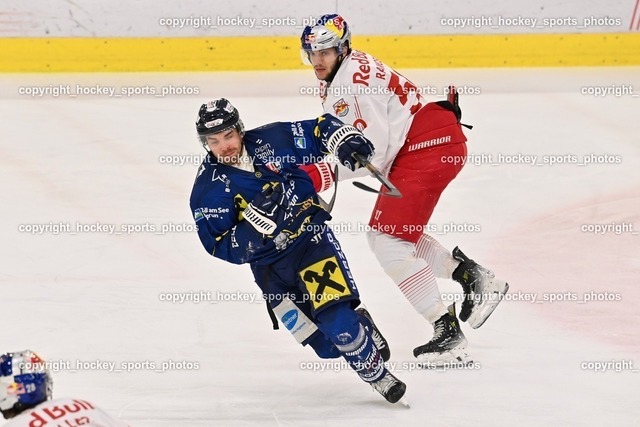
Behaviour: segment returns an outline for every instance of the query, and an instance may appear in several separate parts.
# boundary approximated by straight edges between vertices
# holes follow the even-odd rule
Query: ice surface
[[[639,319],[640,235],[640,98],[628,95],[599,97],[581,94],[583,86],[631,85],[640,94],[639,68],[556,70],[406,70],[405,74],[419,86],[443,87],[450,83],[480,88],[480,95],[460,96],[465,122],[473,124],[467,148],[479,164],[468,164],[444,194],[432,219],[436,237],[450,250],[456,245],[510,282],[510,299],[502,303],[483,327],[475,331],[464,325],[476,369],[440,372],[412,370],[412,348],[429,340],[432,331],[379,268],[358,226],[367,222],[375,197],[341,182],[333,222],[368,308],[392,345],[393,371],[407,383],[411,409],[389,405],[349,370],[317,372],[304,368],[308,362],[321,362],[310,349],[298,346],[285,330],[274,331],[262,302],[221,301],[238,295],[259,297],[247,266],[233,266],[206,255],[194,232],[174,229],[192,227],[188,198],[197,167],[193,161],[203,154],[192,129],[199,104],[224,95],[238,107],[248,128],[273,121],[311,118],[321,113],[318,100],[299,91],[316,85],[310,72],[83,75],[4,75],[0,77],[0,224],[1,352],[31,348],[60,367],[54,370],[54,395],[85,398],[136,426],[442,425],[446,426],[637,425],[640,358]],[[197,96],[25,96],[20,88],[64,86],[145,87],[187,86],[198,90]],[[503,155],[538,155],[574,156],[581,164],[585,155],[608,156],[614,164],[507,165]],[[77,225],[134,226],[132,234],[101,231],[28,233],[24,226],[55,224],[75,229]],[[162,292],[210,293],[219,302],[166,302],[159,299]],[[85,368],[73,371],[78,362],[133,362],[132,372]],[[163,155],[190,155],[191,163],[173,166],[160,161]],[[441,280],[441,289],[448,297],[460,291],[456,283]],[[605,235],[581,230],[596,224],[611,226]],[[615,362],[607,372],[594,372],[592,362]],[[444,226],[465,227],[473,231],[443,233]],[[613,300],[584,302],[584,294]],[[170,370],[150,369],[169,361],[175,362]]]

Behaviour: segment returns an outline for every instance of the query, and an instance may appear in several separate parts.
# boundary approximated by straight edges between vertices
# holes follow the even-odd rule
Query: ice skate
[[[446,366],[466,365],[472,362],[472,361],[466,350],[467,344],[467,340],[462,332],[457,318],[455,312],[455,305],[448,306],[448,312],[434,322],[434,337],[427,343],[414,349],[413,354],[419,361],[424,362],[423,368],[436,368]]]
[[[509,289],[509,285],[504,281],[496,279],[493,272],[483,267],[467,257],[457,246],[452,252],[454,258],[460,261],[460,264],[453,273],[452,278],[461,284],[465,293],[465,299],[463,302],[460,314],[460,321],[467,321],[472,328],[477,329],[483,324],[495,309]]]
[[[370,314],[363,306],[355,310],[357,314],[361,317],[362,323],[366,330],[370,332],[375,345],[379,352],[384,362],[387,362],[390,358],[390,348],[388,343],[375,324]]]
[[[390,403],[397,403],[404,396],[406,389],[406,385],[401,381],[387,371],[385,375],[380,379],[369,384],[377,391]]]

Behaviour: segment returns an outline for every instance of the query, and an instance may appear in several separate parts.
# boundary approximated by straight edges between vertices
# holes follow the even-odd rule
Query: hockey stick
[[[353,157],[371,173],[383,186],[388,191],[378,191],[366,185],[359,182],[353,182],[353,185],[363,190],[376,193],[387,196],[398,198],[402,197],[401,192],[372,164],[364,157],[358,153],[354,153]]]
[[[337,164],[334,168],[334,192],[328,204],[319,194],[318,196],[319,202],[323,209],[329,213],[331,212],[335,203],[337,193],[338,181],[338,169]]]

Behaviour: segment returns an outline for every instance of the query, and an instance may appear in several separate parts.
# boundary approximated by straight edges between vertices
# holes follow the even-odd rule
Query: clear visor
[[[300,56],[303,64],[309,66],[313,65],[312,64],[309,57],[311,51],[309,50],[304,49],[300,49]]]
[[[307,49],[301,49],[300,52],[301,59],[303,64],[309,66],[313,65],[310,59],[310,56],[311,52],[318,52],[326,50],[333,50],[338,56],[340,52],[341,47],[330,46],[332,47],[326,47]]]

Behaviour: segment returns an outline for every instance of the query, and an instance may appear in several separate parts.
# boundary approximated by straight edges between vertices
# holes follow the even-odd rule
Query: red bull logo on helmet
[[[343,37],[345,27],[343,17],[336,15],[325,22],[324,26],[333,32],[337,34],[340,38]]]

